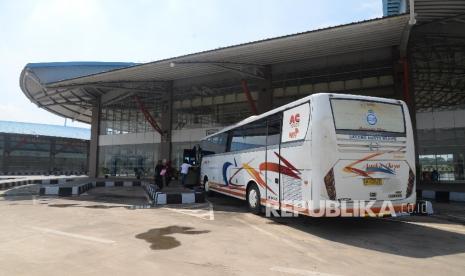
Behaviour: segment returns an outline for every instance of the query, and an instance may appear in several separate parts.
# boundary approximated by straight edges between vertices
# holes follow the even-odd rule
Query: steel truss
[[[452,110],[465,105],[465,36],[448,35],[443,33],[428,33],[417,35],[412,39],[409,51],[412,67],[412,71],[413,89],[415,93],[415,106],[417,111],[446,110]],[[444,25],[444,22],[439,23]],[[465,22],[462,26],[465,27]]]

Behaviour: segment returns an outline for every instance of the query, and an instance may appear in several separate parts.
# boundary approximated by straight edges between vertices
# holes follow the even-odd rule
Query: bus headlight
[[[406,195],[407,198],[411,196],[412,195],[415,182],[415,175],[411,169],[409,171],[409,175],[408,179]]]
[[[331,168],[331,169],[326,175],[324,178],[324,181],[326,188],[327,193],[330,200],[335,200],[336,198],[335,180],[333,168]]]

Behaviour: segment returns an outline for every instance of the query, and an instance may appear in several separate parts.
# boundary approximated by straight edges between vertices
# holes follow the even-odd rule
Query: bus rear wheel
[[[255,184],[252,184],[247,191],[247,199],[248,207],[249,211],[255,214],[260,214],[261,212],[260,196],[260,192],[258,188]]]

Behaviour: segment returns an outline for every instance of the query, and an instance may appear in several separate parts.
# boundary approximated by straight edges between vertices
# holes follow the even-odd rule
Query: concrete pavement
[[[90,190],[87,198],[4,197],[0,202],[0,266],[4,275],[219,275],[386,275],[390,274],[459,275],[465,271],[465,227],[461,224],[435,217],[409,217],[389,219],[291,218],[272,219],[248,214],[242,201],[220,196],[210,198],[210,202],[188,206],[180,205],[146,209],[129,207],[145,203],[138,186],[131,191],[113,190]]]

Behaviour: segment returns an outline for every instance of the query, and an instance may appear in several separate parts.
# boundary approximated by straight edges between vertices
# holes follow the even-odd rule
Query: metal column
[[[4,134],[4,143],[3,162],[3,173],[5,174],[9,173],[10,154],[11,148],[11,143],[10,138],[11,136],[7,134]]]
[[[89,177],[98,177],[98,152],[99,148],[98,143],[99,145],[100,123],[100,113],[101,107],[100,98],[98,98],[92,107],[91,128],[91,139],[89,149]]]
[[[55,168],[55,164],[56,146],[56,139],[54,138],[53,137],[50,141],[49,159],[49,171],[52,172],[53,172]]]
[[[163,159],[171,160],[172,146],[172,120],[173,98],[173,86],[172,81],[168,86],[166,93],[163,93],[162,104],[161,126],[162,130],[160,150],[160,157]]]

